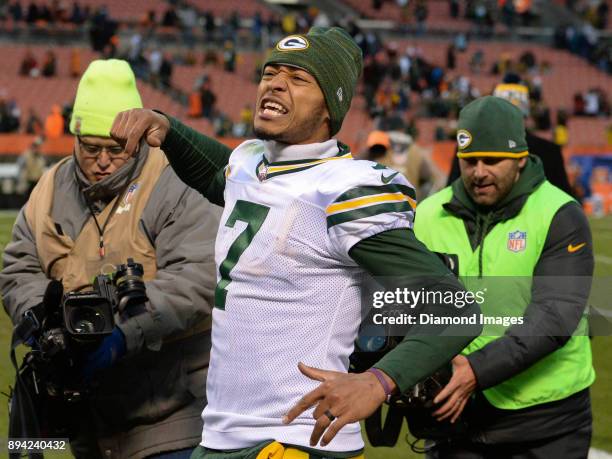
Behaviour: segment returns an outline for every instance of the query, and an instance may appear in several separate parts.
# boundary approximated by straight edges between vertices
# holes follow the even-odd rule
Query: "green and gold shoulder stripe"
[[[321,164],[332,161],[346,159],[354,159],[348,147],[338,141],[339,152],[336,156],[325,158],[288,161],[282,161],[270,163],[265,157],[258,163],[256,170],[256,174],[259,179],[263,181],[284,174],[306,170]]]
[[[390,212],[406,212],[413,211],[416,207],[416,198],[414,189],[408,186],[399,184],[390,184],[379,186],[364,186],[352,188],[341,195],[331,204],[326,208],[327,220],[327,228],[350,221]]]

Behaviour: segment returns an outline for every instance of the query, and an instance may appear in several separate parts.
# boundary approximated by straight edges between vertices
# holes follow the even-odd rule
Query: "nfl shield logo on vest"
[[[121,214],[129,211],[131,207],[131,203],[137,190],[139,186],[138,182],[130,185],[123,199],[122,205],[118,207],[116,213]]]
[[[518,230],[508,234],[508,238],[507,247],[509,251],[516,252],[524,251],[526,247],[526,232],[522,232]]]

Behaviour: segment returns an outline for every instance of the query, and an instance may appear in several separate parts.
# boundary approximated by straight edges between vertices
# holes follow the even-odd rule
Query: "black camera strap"
[[[99,255],[102,260],[105,256],[104,233],[107,226],[114,215],[121,201],[121,199],[130,186],[132,180],[138,164],[135,159],[127,176],[126,181],[122,188],[119,191],[114,199],[113,205],[106,219],[102,225],[98,222],[94,208],[92,203],[88,197],[84,194],[85,201],[92,217],[99,235]],[[82,172],[82,169],[75,156],[75,161],[76,165]],[[137,158],[139,151],[138,150],[132,158]],[[78,177],[76,174],[76,167],[75,169],[75,175],[77,178],[77,183],[79,183]]]
[[[396,445],[401,429],[404,418],[404,412],[399,408],[389,404],[384,423],[382,421],[382,406],[378,407],[376,411],[365,420],[365,428],[368,439],[371,445],[376,447],[383,446],[392,447]]]
[[[9,427],[8,438],[40,438],[40,429],[38,418],[30,392],[22,376],[18,366],[15,351],[18,345],[22,343],[22,337],[18,333],[17,326],[13,331],[11,342],[10,358],[16,372],[16,380],[11,399],[11,409],[9,421]],[[28,451],[28,457],[31,459],[44,459],[43,453]],[[22,457],[20,452],[9,453],[9,459],[18,459]]]

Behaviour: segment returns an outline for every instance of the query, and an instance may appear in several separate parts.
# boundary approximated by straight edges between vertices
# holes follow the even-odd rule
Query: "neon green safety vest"
[[[442,206],[452,200],[452,190],[450,186],[427,199],[418,206],[415,221],[415,235],[432,251],[458,255],[459,264],[459,276],[468,290],[475,291],[487,286],[490,287],[481,308],[485,315],[522,316],[531,299],[531,278],[544,246],[551,222],[557,211],[565,204],[571,201],[572,197],[545,181],[530,195],[518,215],[506,221],[498,222],[482,240],[482,246],[472,250],[463,220],[445,210]],[[595,378],[586,318],[582,318],[575,333],[563,347],[548,355],[524,371],[501,383],[483,391],[489,402],[497,408],[506,409],[518,409],[563,399],[591,385]],[[504,327],[486,325],[480,335],[462,353],[467,355],[480,349],[503,334]]]

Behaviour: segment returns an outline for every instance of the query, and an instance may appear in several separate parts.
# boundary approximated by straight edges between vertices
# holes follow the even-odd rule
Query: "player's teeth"
[[[279,115],[287,113],[286,109],[279,104],[271,102],[266,102],[264,105],[263,110],[264,108],[264,113],[276,115]]]
[[[276,110],[268,108],[264,108],[263,113],[267,115],[278,116],[281,114]]]
[[[265,110],[266,109],[274,110],[282,114],[286,113],[286,111],[282,105],[272,102],[267,102],[264,106]]]

